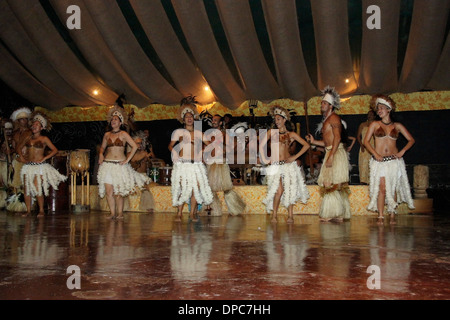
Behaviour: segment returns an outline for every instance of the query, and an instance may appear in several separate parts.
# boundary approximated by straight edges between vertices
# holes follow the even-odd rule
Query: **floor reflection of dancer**
[[[44,216],[44,195],[48,197],[49,191],[49,186],[52,186],[54,190],[58,189],[59,184],[68,178],[61,174],[52,166],[45,162],[57,154],[58,150],[47,136],[40,135],[42,130],[50,131],[51,125],[45,115],[41,113],[33,113],[31,119],[31,127],[32,135],[24,140],[16,149],[21,150],[25,147],[25,155],[19,152],[19,158],[21,162],[25,163],[21,170],[21,180],[24,186],[24,194],[27,211],[25,216],[31,214],[32,202],[32,198],[36,196],[39,209],[38,217]],[[46,148],[50,149],[50,153],[45,153]]]
[[[231,215],[239,215],[245,210],[246,204],[239,195],[233,189],[233,184],[231,178],[229,165],[226,163],[225,154],[226,146],[229,142],[229,138],[224,127],[223,118],[217,114],[212,117],[212,128],[215,129],[220,130],[221,134],[216,134],[210,138],[214,144],[215,148],[212,155],[215,159],[215,156],[224,155],[218,159],[220,161],[213,161],[213,163],[208,163],[207,166],[208,179],[213,193],[213,201],[211,205],[212,210],[211,213],[212,216],[218,216],[222,215],[222,208],[220,200],[217,193],[220,192],[224,192],[224,197],[228,210]]]
[[[134,170],[129,163],[136,152],[138,147],[135,142],[125,130],[122,130],[122,126],[127,123],[127,114],[122,108],[115,106],[108,111],[107,119],[111,130],[104,134],[101,146],[99,152],[99,168],[97,178],[99,185],[99,195],[101,198],[106,197],[110,212],[109,218],[114,219],[123,219],[124,198],[135,191],[136,187],[141,188],[151,180],[144,174],[139,173]],[[127,143],[131,146],[131,150],[126,157],[125,150]]]
[[[267,177],[267,194],[263,202],[266,206],[268,212],[273,211],[272,222],[276,222],[278,210],[280,203],[288,209],[288,223],[294,223],[293,212],[295,203],[299,200],[305,204],[309,198],[309,193],[299,166],[296,160],[309,149],[309,144],[295,132],[290,124],[290,116],[287,110],[279,106],[271,107],[271,114],[274,119],[275,124],[279,132],[279,139],[278,143],[279,159],[271,162],[270,166],[266,169]],[[266,146],[271,137],[271,130],[267,135],[262,138],[260,145],[260,154],[265,158],[265,153],[262,149]],[[289,154],[290,145],[294,140],[302,145],[302,149],[293,155]],[[268,158],[263,160],[268,163]]]
[[[416,142],[405,126],[398,122],[394,122],[392,118],[392,114],[395,110],[396,106],[394,101],[389,97],[381,95],[377,95],[372,98],[371,105],[381,119],[380,121],[375,121],[370,125],[364,140],[364,144],[367,149],[373,156],[370,161],[370,183],[369,187],[370,199],[368,210],[374,211],[378,211],[380,223],[384,218],[384,206],[387,205],[387,211],[391,216],[391,223],[395,223],[394,219],[396,213],[396,209],[399,203],[406,202],[410,209],[414,209],[413,198],[412,200],[405,164],[403,158],[404,155],[412,146]],[[407,139],[407,144],[399,151],[397,147],[397,140],[400,133]],[[373,136],[375,140],[375,147],[371,147],[370,140]]]
[[[138,147],[137,151],[131,159],[130,164],[134,170],[136,170],[138,173],[147,174],[149,167],[150,159],[155,157],[151,147],[148,153],[146,149],[148,144],[146,134],[142,131],[137,131],[132,137]],[[155,202],[152,194],[150,190],[150,183],[147,183],[141,191],[140,199],[139,208],[147,212],[153,212],[155,208]]]
[[[178,208],[177,213],[176,221],[181,221],[184,204],[190,204],[190,218],[196,221],[198,212],[198,204],[202,204],[206,205],[208,209],[213,200],[213,195],[208,180],[206,168],[202,161],[203,155],[203,144],[209,144],[201,130],[195,130],[194,126],[195,118],[198,117],[197,102],[194,96],[189,96],[182,99],[178,113],[178,120],[184,124],[184,129],[178,129],[173,132],[168,148],[172,155],[173,167],[171,178],[171,182],[172,202],[173,206]]]
[[[340,116],[335,113],[335,109],[340,109],[340,96],[334,89],[327,86],[322,92],[323,96],[321,104],[321,111],[323,116],[323,120],[319,126],[318,130],[322,131],[323,141],[316,140],[310,133],[307,138],[311,143],[325,148],[325,155],[318,179],[318,184],[321,188],[322,200],[319,215],[321,221],[328,221],[335,219],[342,221],[351,217],[349,198],[349,189],[348,185],[349,179],[349,165],[347,153],[341,139],[343,127]]]

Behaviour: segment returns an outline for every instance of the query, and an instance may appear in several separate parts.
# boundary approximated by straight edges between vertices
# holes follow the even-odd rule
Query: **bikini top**
[[[107,141],[107,147],[111,147],[116,146],[124,147],[126,143],[127,142],[123,142],[118,138],[113,142],[110,137]]]
[[[388,135],[385,130],[383,128],[379,127],[374,133],[375,137],[378,138],[385,138],[387,137],[394,140],[397,140],[399,133],[397,129],[395,128],[390,131]]]
[[[26,147],[30,148],[32,147],[40,149],[43,149],[44,148],[44,144],[41,142],[37,142],[33,144],[32,144],[29,142],[27,142],[26,145]]]

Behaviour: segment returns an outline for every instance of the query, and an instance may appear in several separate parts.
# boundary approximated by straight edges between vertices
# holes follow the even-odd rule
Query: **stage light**
[[[99,93],[99,90],[95,89],[94,91],[93,89],[93,93],[95,96],[99,95],[100,91]]]

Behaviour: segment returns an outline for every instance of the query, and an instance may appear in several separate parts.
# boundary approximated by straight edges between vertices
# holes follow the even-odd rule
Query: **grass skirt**
[[[347,152],[345,150],[341,142],[334,156],[332,166],[331,168],[326,168],[325,164],[329,157],[331,149],[331,147],[327,147],[325,155],[317,183],[318,182],[319,187],[330,186],[349,182],[349,164]]]
[[[306,203],[310,196],[302,174],[301,169],[295,161],[291,163],[279,164],[272,164],[266,169],[267,185],[268,185],[267,194],[263,201],[266,206],[267,213],[273,211],[273,201],[280,184],[280,179],[282,180],[283,192],[280,203],[287,208],[291,205],[294,205],[299,199],[302,203]]]
[[[218,164],[214,163],[207,166],[207,170],[208,178],[212,192],[216,192],[232,190],[233,186],[230,173],[230,169],[228,164]]]
[[[24,163],[20,162],[16,159],[14,158],[12,162],[12,163],[14,170],[13,179],[12,177],[11,186],[14,188],[19,189],[23,186],[23,182],[21,180],[21,170],[24,165]]]
[[[174,207],[190,202],[191,196],[193,194],[198,204],[210,205],[213,201],[213,194],[209,184],[205,165],[200,162],[193,163],[187,162],[186,163],[180,162],[176,162],[173,166],[171,177],[171,181],[172,203]]]
[[[21,181],[24,186],[26,195],[34,197],[35,196],[49,195],[49,187],[52,186],[54,190],[58,190],[59,183],[66,181],[67,177],[59,173],[54,167],[47,163],[41,163],[37,164],[23,164],[20,175],[21,177]]]
[[[341,142],[334,156],[332,166],[331,168],[327,168],[325,164],[329,157],[331,149],[331,147],[326,147],[326,152],[318,179],[318,183],[322,196],[322,200],[319,212],[319,217],[323,219],[349,219],[351,215],[349,199],[348,199],[350,191],[348,187],[349,175],[349,162],[347,153]]]
[[[372,158],[370,161],[370,182],[369,187],[370,201],[368,206],[368,210],[373,211],[378,211],[377,205],[377,201],[380,185],[380,181],[381,177],[385,177],[386,192],[385,203],[386,204],[388,213],[396,213],[396,209],[399,204],[405,202],[410,209],[414,209],[414,203],[411,194],[410,187],[403,158],[383,162],[379,162]]]
[[[135,188],[137,187],[141,189],[150,182],[150,178],[144,174],[136,172],[129,163],[121,165],[119,162],[108,162],[104,161],[99,167],[97,176],[99,197],[103,198],[105,195],[105,184],[112,184],[114,195],[118,195],[125,197],[135,192]]]

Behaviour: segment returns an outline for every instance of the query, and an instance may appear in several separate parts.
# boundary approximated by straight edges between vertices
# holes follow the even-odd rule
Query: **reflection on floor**
[[[123,221],[109,221],[101,211],[84,214],[61,213],[41,218],[26,218],[0,210],[0,299],[146,299],[169,300],[254,299],[271,300],[332,299],[450,299],[450,217],[445,215],[399,215],[395,224],[390,224],[387,218],[383,225],[377,224],[376,218],[368,216],[357,216],[343,223],[321,223],[316,215],[296,215],[294,225],[287,225],[282,215],[277,224],[271,224],[268,215],[255,215],[211,217],[202,217],[195,223],[184,216],[181,223],[174,222],[174,215],[169,213],[162,214],[128,213]],[[79,267],[79,273],[67,272],[69,266]],[[78,283],[82,288],[67,288]]]

